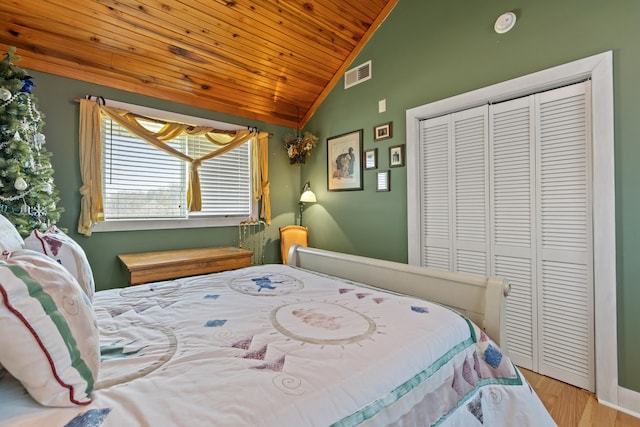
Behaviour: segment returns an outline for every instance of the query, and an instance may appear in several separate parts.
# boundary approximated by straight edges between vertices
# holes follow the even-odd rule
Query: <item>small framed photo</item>
[[[381,171],[377,172],[376,187],[376,191],[381,192],[391,191],[390,190],[390,171],[386,170],[387,171]]]
[[[364,162],[365,164],[364,169],[367,170],[372,169],[376,169],[377,167],[377,148],[372,148],[374,149],[365,150],[364,153]]]
[[[374,127],[374,141],[378,141],[391,138],[392,136],[392,122],[388,122]]]
[[[363,149],[363,130],[362,129],[332,137],[327,138],[327,167],[328,191],[363,190]]]
[[[399,145],[395,146],[389,147],[389,167],[401,167],[405,165],[404,145]]]

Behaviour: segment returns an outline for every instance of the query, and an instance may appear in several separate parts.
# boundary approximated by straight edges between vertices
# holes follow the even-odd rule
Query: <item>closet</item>
[[[507,278],[513,287],[507,302],[507,333],[510,356],[516,364],[591,391],[595,390],[594,345],[594,309],[591,122],[590,80],[494,104],[486,105],[419,121],[418,153],[420,208],[420,263],[426,266],[483,275],[499,275]]]

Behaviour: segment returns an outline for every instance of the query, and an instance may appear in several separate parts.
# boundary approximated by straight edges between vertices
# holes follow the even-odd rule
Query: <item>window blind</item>
[[[222,155],[203,161],[199,171],[201,184],[202,204],[202,212],[191,212],[190,215],[195,216],[211,215],[216,216],[236,216],[249,217],[251,213],[251,184],[250,161],[250,142]],[[203,137],[187,136],[187,153],[193,158],[199,158],[210,152],[212,147],[211,143]]]
[[[101,126],[103,156],[103,196],[105,220],[145,219],[186,219],[192,216],[237,216],[246,219],[251,213],[250,144],[245,144],[223,155],[203,161],[199,170],[202,196],[202,211],[188,213],[187,208],[187,177],[189,164],[156,148],[137,137],[133,136],[124,128],[109,118],[103,116]],[[182,135],[166,143],[193,158],[198,158],[210,152],[213,146],[204,136]],[[157,131],[161,125],[149,122],[142,124],[151,131]]]

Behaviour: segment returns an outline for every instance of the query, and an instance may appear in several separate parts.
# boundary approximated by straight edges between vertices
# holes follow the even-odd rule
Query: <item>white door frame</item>
[[[406,115],[408,242],[409,263],[419,265],[421,249],[420,215],[421,203],[420,190],[417,179],[420,173],[419,156],[419,122],[425,119],[490,103],[498,102],[519,97],[588,79],[592,79],[593,207],[594,292],[596,383],[596,394],[601,403],[614,407],[619,407],[617,333],[617,317],[610,314],[617,313],[616,298],[615,188],[614,165],[613,53],[609,51],[466,93],[407,110]]]

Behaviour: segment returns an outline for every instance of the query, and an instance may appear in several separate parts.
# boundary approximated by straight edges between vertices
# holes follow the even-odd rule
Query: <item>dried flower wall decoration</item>
[[[312,149],[317,145],[318,138],[309,132],[304,132],[303,136],[297,135],[298,136],[286,135],[284,139],[284,146],[287,151],[287,154],[292,165],[300,165],[306,163],[306,158],[310,156]]]

